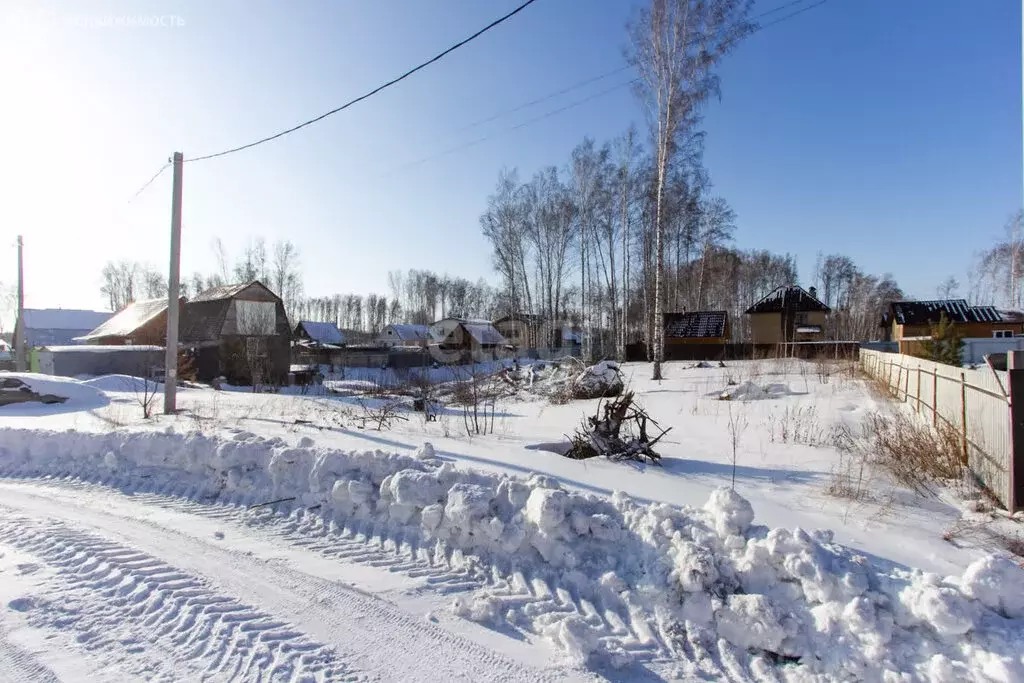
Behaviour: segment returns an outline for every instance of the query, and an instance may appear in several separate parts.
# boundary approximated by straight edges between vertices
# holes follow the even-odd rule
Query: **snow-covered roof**
[[[77,337],[76,340],[86,341],[109,337],[127,337],[165,311],[168,305],[167,297],[133,302],[87,334]]]
[[[430,337],[429,329],[426,325],[406,324],[390,324],[384,331],[383,336],[388,336],[397,338],[402,341],[427,341]]]
[[[503,345],[508,343],[504,337],[488,322],[467,322],[460,325],[478,344],[485,345]]]
[[[298,337],[301,328],[311,340],[326,345],[340,345],[344,344],[344,336],[334,323],[324,322],[304,321],[300,321],[296,327],[295,333]]]
[[[33,309],[25,308],[23,315],[25,330],[41,329],[56,330],[89,331],[100,325],[111,317],[113,313],[76,309]]]

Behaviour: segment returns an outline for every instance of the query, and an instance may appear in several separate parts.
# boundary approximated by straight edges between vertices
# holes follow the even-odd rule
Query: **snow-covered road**
[[[588,677],[579,670],[528,664],[550,659],[542,644],[528,644],[450,616],[441,606],[462,589],[459,573],[441,570],[396,571],[396,562],[366,539],[316,541],[316,536],[290,537],[268,527],[270,508],[254,512],[149,494],[128,495],[104,486],[67,481],[1,481],[0,486],[0,571],[4,576],[2,600],[6,609],[0,624],[0,681],[149,680],[562,680]]]

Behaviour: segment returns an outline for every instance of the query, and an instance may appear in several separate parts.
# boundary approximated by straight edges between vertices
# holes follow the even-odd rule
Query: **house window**
[[[808,321],[808,314],[805,312],[797,312],[795,315],[795,323],[798,325],[806,325]]]
[[[992,334],[994,338],[1012,338],[1014,335],[1012,330],[994,330]]]

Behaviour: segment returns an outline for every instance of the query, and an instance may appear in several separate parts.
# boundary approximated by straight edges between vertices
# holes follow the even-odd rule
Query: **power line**
[[[561,89],[507,110],[502,111],[489,117],[469,124],[452,132],[458,133],[493,121],[506,115],[514,113],[570,92],[595,82],[620,73],[629,69],[630,65],[626,65],[605,73],[591,77]]]
[[[284,136],[320,121],[376,94],[391,86],[396,84],[439,60],[499,25],[517,14],[537,0],[528,0],[513,10],[431,58],[407,71],[401,75],[346,103],[336,108],[288,129],[244,145],[226,150],[186,160],[188,162],[201,161],[223,156],[254,147]]]
[[[753,33],[755,33],[777,24],[781,23],[818,6],[825,4],[829,0],[818,0],[818,1],[768,23],[758,26]],[[769,13],[775,12],[804,0],[797,0],[797,2],[791,2],[776,9]]]
[[[128,201],[129,205],[131,203],[149,187],[152,183],[156,181],[159,176],[172,164],[168,161],[137,191]]]
[[[435,154],[403,165],[383,174],[385,175],[412,168],[437,159],[478,145],[493,138],[534,124],[568,110],[582,105],[607,94],[638,82],[638,77],[601,91],[513,126],[444,150]],[[509,113],[515,112],[625,70],[630,67],[626,66],[585,80],[556,92],[459,129],[455,133],[494,120]],[[780,17],[768,23],[758,26],[752,31],[751,35],[771,26],[784,22],[808,10],[823,4],[829,0],[818,0],[817,2]],[[755,16],[754,19],[766,16],[803,3],[808,0],[794,0]]]
[[[444,150],[438,153],[403,165],[386,174],[408,169],[463,150],[480,144],[494,137],[514,131],[534,124],[558,114],[589,102],[600,97],[635,83],[639,79],[630,79],[632,80],[621,83],[559,108],[547,112],[541,115],[497,132],[481,137],[460,145]]]
[[[587,78],[545,95],[509,109],[503,110],[486,118],[468,124],[451,132],[457,133],[477,127],[522,110],[555,98],[630,69],[630,65],[625,65],[607,72]],[[809,0],[792,0],[774,8],[753,16],[749,21],[754,21],[806,2]],[[816,5],[812,5],[758,28],[754,32],[763,28],[786,20]],[[822,4],[825,0],[821,0],[818,4]],[[694,44],[700,42],[695,39]]]

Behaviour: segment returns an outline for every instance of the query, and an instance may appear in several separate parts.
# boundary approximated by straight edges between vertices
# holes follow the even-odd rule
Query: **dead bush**
[[[934,496],[939,486],[950,483],[959,486],[965,481],[966,463],[963,457],[960,433],[954,428],[942,422],[935,429],[913,416],[898,411],[888,414],[876,412],[868,415],[864,421],[861,447],[865,450],[871,461],[885,470],[900,484],[921,495]]]
[[[786,405],[781,412],[772,411],[767,418],[767,425],[769,429],[769,437],[771,442],[800,444],[810,446],[819,446],[829,444],[829,435],[822,426],[815,405],[793,406]]]
[[[393,397],[374,406],[369,405],[360,398],[359,403],[362,413],[357,419],[361,419],[361,428],[365,428],[367,422],[376,423],[376,430],[390,429],[395,421],[408,421],[407,417],[403,413],[405,405],[403,401]]]
[[[1019,557],[1024,557],[1024,536],[1018,531],[1005,530],[997,525],[993,519],[972,520],[961,518],[948,527],[942,535],[943,540],[958,546],[965,541],[970,544],[989,550],[998,551],[1002,550],[1007,551]]]

